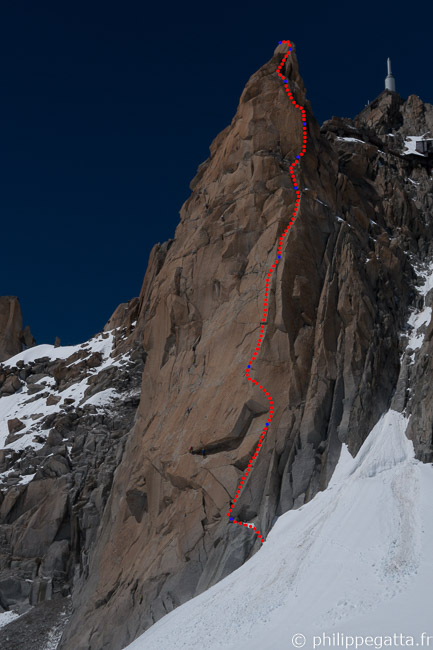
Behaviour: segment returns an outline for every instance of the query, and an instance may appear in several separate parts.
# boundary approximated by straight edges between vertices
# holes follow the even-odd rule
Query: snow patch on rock
[[[413,311],[408,321],[408,324],[411,332],[409,338],[408,347],[415,351],[421,347],[424,337],[425,326],[430,323],[432,316],[432,307],[426,305],[425,297],[433,287],[433,262],[427,268],[427,269],[418,273],[418,277],[423,278],[423,283],[418,289],[418,294],[424,297],[423,306],[421,309],[417,309]]]
[[[424,136],[408,136],[404,142],[405,148],[403,151],[403,155],[416,155],[420,156],[424,158],[424,154],[420,153],[421,152],[416,151],[416,142],[424,140]]]
[[[19,614],[15,612],[11,611],[3,611],[5,612],[0,612],[0,628],[1,628],[7,625],[14,620],[19,617]]]

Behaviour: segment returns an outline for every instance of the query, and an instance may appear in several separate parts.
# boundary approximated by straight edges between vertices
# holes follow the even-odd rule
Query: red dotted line
[[[252,365],[259,351],[263,340],[265,324],[267,319],[268,307],[269,284],[272,273],[281,259],[282,246],[283,240],[294,222],[300,201],[300,193],[294,171],[295,166],[299,163],[306,150],[307,133],[305,109],[295,101],[292,94],[289,89],[287,80],[281,72],[287,58],[292,50],[292,46],[289,41],[285,40],[279,42],[288,45],[288,51],[284,56],[276,71],[279,77],[283,80],[285,89],[293,105],[300,110],[302,116],[303,136],[302,150],[296,157],[295,161],[290,166],[290,172],[296,193],[296,199],[295,206],[292,217],[290,221],[279,240],[277,259],[273,263],[267,274],[266,279],[263,316],[261,326],[260,324],[261,331],[256,346],[255,351],[245,372],[247,380],[253,383],[267,396],[270,406],[270,413],[269,418],[265,425],[254,453],[250,460],[231,503],[229,511],[227,515],[232,523],[254,530],[261,542],[263,543],[264,539],[257,527],[252,524],[237,520],[232,516],[232,512],[249,475],[253,468],[254,461],[257,457],[269,428],[270,423],[273,417],[274,403],[268,391],[256,380],[249,376]]]

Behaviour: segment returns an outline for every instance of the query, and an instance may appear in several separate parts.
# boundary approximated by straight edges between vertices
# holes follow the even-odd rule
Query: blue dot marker
[[[230,517],[230,521],[233,521],[233,517]]]
[[[299,157],[301,156],[297,155],[297,159],[301,158]]]
[[[248,368],[252,367],[250,366],[252,365],[248,365]]]
[[[281,255],[278,255],[279,260],[281,257]]]
[[[269,422],[268,424],[267,422],[265,426],[269,426]]]
[[[282,44],[282,41],[279,41],[279,44]]]

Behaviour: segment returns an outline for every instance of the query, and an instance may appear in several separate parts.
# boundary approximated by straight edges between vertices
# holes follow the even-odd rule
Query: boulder
[[[46,388],[45,387],[43,384],[37,383],[33,383],[28,385],[28,393],[29,395],[33,395],[42,391]]]
[[[22,387],[22,383],[19,378],[15,375],[10,374],[6,379],[0,389],[0,395],[11,395],[18,391]]]
[[[26,427],[26,426],[22,421],[17,418],[13,418],[13,419],[7,421],[8,429],[10,434],[14,434],[20,431]]]
[[[32,334],[29,326],[27,325],[24,329],[21,335],[21,341],[25,348],[29,348],[34,346],[36,345],[36,341]]]
[[[61,396],[55,395],[51,395],[47,398],[46,403],[47,406],[52,406],[58,404],[61,400],[62,399]]]

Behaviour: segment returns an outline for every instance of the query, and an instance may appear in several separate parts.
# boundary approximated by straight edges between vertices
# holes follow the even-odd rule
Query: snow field
[[[429,630],[430,585],[433,580],[433,562],[430,558],[433,539],[433,468],[415,460],[412,443],[404,436],[408,420],[396,411],[388,411],[378,422],[354,459],[343,445],[339,463],[328,488],[307,504],[280,517],[259,552],[235,572],[207,591],[168,614],[129,646],[127,650],[194,650],[205,647],[209,650],[236,648],[240,650],[288,650],[293,634],[302,633],[309,639],[322,633],[371,634],[403,633],[416,635]]]

